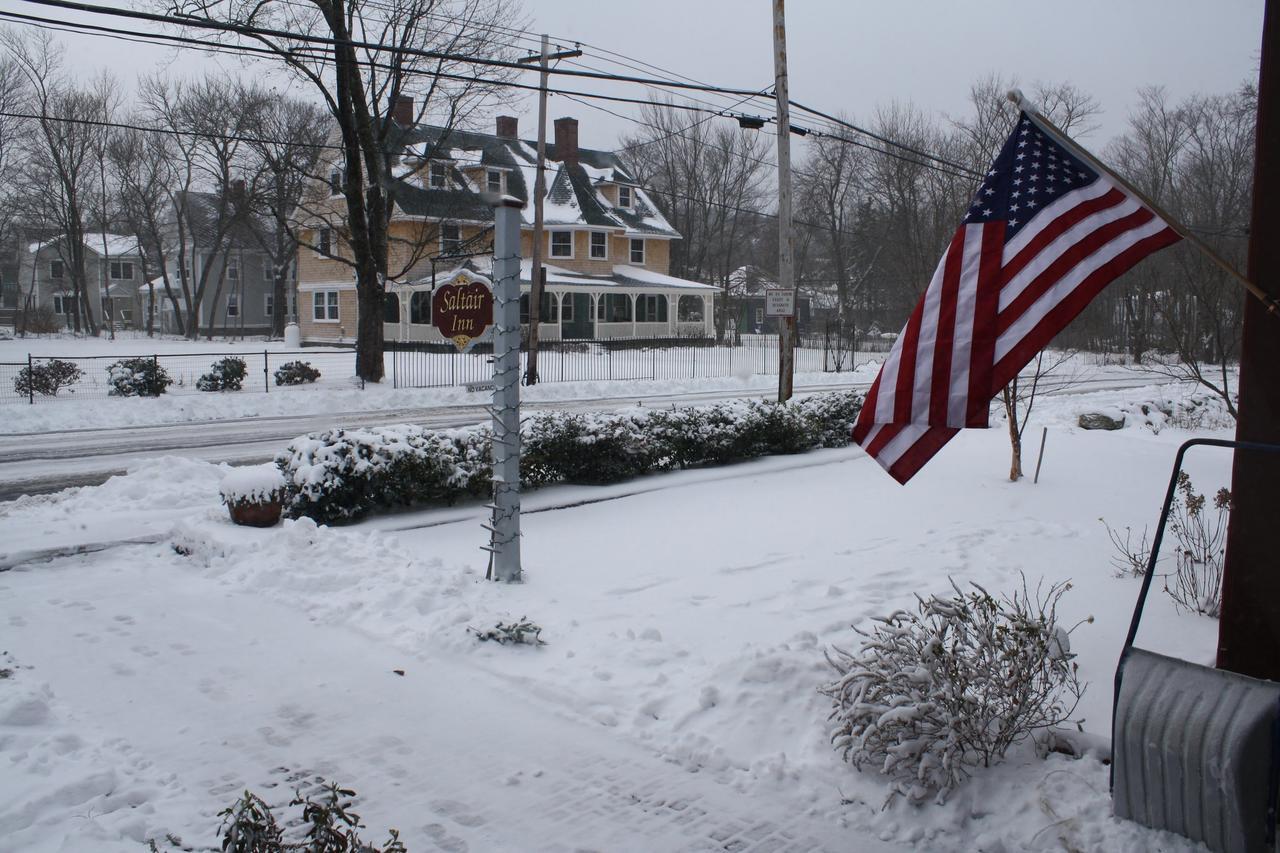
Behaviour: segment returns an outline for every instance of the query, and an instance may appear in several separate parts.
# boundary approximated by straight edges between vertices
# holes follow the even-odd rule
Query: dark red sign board
[[[494,315],[494,301],[492,292],[487,284],[460,275],[452,281],[437,287],[432,297],[431,308],[432,325],[445,337],[453,341],[460,351],[464,351],[492,324]]]

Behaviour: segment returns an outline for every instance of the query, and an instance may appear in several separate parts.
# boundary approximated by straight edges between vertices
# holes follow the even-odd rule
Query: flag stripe
[[[1151,253],[1178,242],[1181,238],[1174,230],[1158,219],[1160,231],[1142,237],[1095,270],[1060,300],[1046,305],[1041,319],[1023,335],[1009,342],[1009,351],[1001,358],[994,371],[997,389],[1010,382],[1038,351],[1048,345],[1054,336],[1072,320],[1113,280]]]
[[[932,354],[931,384],[927,398],[930,422],[947,422],[949,415],[950,390],[952,383],[952,350],[955,344],[956,334],[955,321],[958,296],[961,288],[961,279],[969,275],[969,256],[968,245],[976,228],[962,228],[955,236],[948,251],[945,271],[940,283],[935,336],[930,347]]]
[[[1107,285],[1145,256],[1180,239],[1178,234],[1128,191],[1063,145],[1024,114],[998,155],[876,379],[853,430],[853,438],[899,482],[905,483],[963,427],[987,426],[991,399]]]

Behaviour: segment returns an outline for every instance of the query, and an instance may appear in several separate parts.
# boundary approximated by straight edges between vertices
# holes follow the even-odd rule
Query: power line
[[[65,0],[22,0],[27,3],[94,14],[127,18],[184,27],[191,27],[262,38],[275,38],[328,46],[341,46],[369,51],[513,70],[528,70],[526,66],[509,61],[401,46],[394,46],[354,39],[338,39],[276,29],[188,16],[168,15]],[[642,84],[662,88],[672,87],[732,95],[756,95],[755,91],[588,71],[552,67],[548,72],[565,76]]]

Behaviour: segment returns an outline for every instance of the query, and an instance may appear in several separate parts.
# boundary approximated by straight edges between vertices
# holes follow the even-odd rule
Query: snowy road
[[[140,461],[161,456],[176,456],[237,465],[267,462],[290,438],[340,425],[349,428],[413,422],[433,428],[463,427],[489,419],[483,404],[399,408],[288,416],[267,416],[154,425],[9,434],[0,437],[0,501],[11,500],[25,494],[44,494],[70,487],[100,484]],[[525,410],[611,410],[640,404],[650,406],[685,405],[742,397],[772,398],[773,394],[738,389],[589,398],[522,403]],[[1063,390],[1067,393],[1149,385],[1149,377],[1122,378],[1111,376],[1070,382]],[[864,390],[869,383],[806,386],[798,392],[807,393],[853,388]],[[1046,393],[1055,393],[1053,382],[1049,382]]]

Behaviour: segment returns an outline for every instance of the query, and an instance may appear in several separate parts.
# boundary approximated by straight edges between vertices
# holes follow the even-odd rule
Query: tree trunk
[[[1005,387],[1002,391],[1002,398],[1007,418],[1011,448],[1011,458],[1009,480],[1016,483],[1023,475],[1021,455],[1022,446],[1020,432],[1018,426],[1016,388],[1016,379],[1015,383]]]

